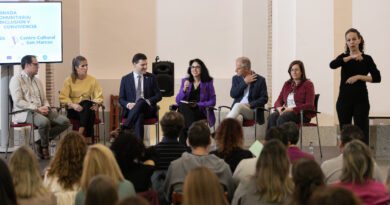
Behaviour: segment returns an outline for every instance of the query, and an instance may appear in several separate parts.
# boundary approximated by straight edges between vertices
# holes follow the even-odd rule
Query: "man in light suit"
[[[229,118],[238,118],[240,121],[245,120],[254,120],[253,108],[258,107],[264,107],[268,100],[267,88],[266,85],[265,78],[255,73],[251,69],[251,64],[250,60],[246,57],[241,57],[236,60],[236,70],[237,75],[233,76],[232,81],[232,85],[230,95],[234,100],[232,105],[232,109],[227,116]],[[262,110],[257,111],[257,124],[264,124],[264,114]]]
[[[14,103],[13,106],[13,110],[16,111],[26,109],[35,110],[35,113],[31,112],[23,112],[13,115],[13,121],[17,123],[32,123],[34,117],[34,125],[38,127],[40,138],[36,143],[37,144],[36,149],[38,155],[43,159],[48,159],[49,157],[48,147],[49,141],[69,127],[70,123],[66,117],[59,115],[56,111],[51,109],[45,95],[44,88],[42,82],[34,76],[38,73],[39,65],[35,56],[27,55],[21,59],[22,72],[11,78],[10,85],[10,92]]]
[[[144,130],[143,123],[145,118],[154,117],[156,113],[157,109],[156,105],[162,98],[157,81],[154,75],[147,72],[147,58],[143,53],[139,53],[134,56],[132,60],[133,66],[133,72],[123,77],[121,81],[119,97],[119,103],[125,108],[122,115],[126,120],[123,124],[123,128],[133,128],[136,134],[143,140],[144,134]]]

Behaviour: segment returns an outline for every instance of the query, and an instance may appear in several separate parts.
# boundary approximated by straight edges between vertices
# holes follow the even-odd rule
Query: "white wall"
[[[333,1],[309,0],[295,0],[291,1],[275,0],[273,3],[273,60],[272,85],[273,103],[275,102],[285,81],[289,79],[288,71],[288,66],[293,60],[298,59],[304,61],[307,76],[314,84],[315,92],[320,94],[319,109],[322,113],[320,116],[322,125],[333,125],[334,106],[333,99],[333,89],[328,89],[333,86],[333,72],[329,67],[329,63],[333,57]]]
[[[353,27],[359,30],[365,41],[365,53],[371,56],[376,64],[381,73],[382,80],[380,84],[375,84],[367,83],[371,108],[370,109],[370,115],[390,115],[390,109],[388,108],[389,100],[390,76],[390,63],[389,58],[390,40],[389,42],[390,31],[389,24],[390,14],[389,10],[390,6],[390,1],[386,0],[372,0],[368,1],[362,0],[352,0],[353,11],[352,23]]]

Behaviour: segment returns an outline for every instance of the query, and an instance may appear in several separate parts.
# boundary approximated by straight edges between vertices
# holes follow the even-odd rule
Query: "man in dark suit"
[[[236,118],[240,120],[254,120],[253,108],[258,107],[264,107],[268,100],[267,88],[266,85],[265,78],[259,75],[254,73],[251,69],[251,64],[250,60],[246,57],[241,57],[236,60],[236,71],[237,75],[233,76],[232,81],[232,85],[230,95],[234,100],[232,105],[232,109],[226,117],[232,118]],[[264,114],[262,110],[257,113],[257,124],[264,124]]]
[[[157,81],[154,75],[147,72],[147,58],[143,53],[139,53],[134,56],[132,60],[133,66],[133,72],[123,77],[121,81],[119,99],[119,103],[125,108],[122,115],[126,120],[123,124],[123,128],[133,128],[136,134],[143,140],[144,134],[143,123],[145,118],[154,117],[156,113],[157,109],[156,105],[162,98]]]

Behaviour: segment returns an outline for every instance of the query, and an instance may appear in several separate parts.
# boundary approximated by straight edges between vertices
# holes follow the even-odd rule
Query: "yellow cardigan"
[[[70,78],[69,76],[65,81],[63,87],[59,96],[60,103],[64,105],[68,103],[78,103],[82,101],[83,100],[91,100],[96,102],[97,103],[101,104],[103,101],[102,89],[95,78],[89,75],[88,75],[82,80],[76,79],[76,80],[73,84],[71,76]]]

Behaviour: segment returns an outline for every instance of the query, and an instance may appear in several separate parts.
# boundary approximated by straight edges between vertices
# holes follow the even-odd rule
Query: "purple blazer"
[[[216,104],[216,97],[214,88],[213,84],[213,80],[209,82],[201,82],[200,85],[200,100],[197,104],[200,111],[202,111],[205,116],[209,117],[208,118],[209,120],[209,125],[212,126],[215,124],[215,115],[213,111],[209,112],[209,115],[207,116],[206,107],[209,106],[215,106]],[[188,79],[184,78],[183,77],[181,84],[179,92],[176,97],[176,101],[177,105],[179,105],[181,100],[186,100],[186,102],[189,98],[189,94],[191,91],[192,85],[191,81],[190,83],[189,90],[185,93],[183,93],[184,82]]]

